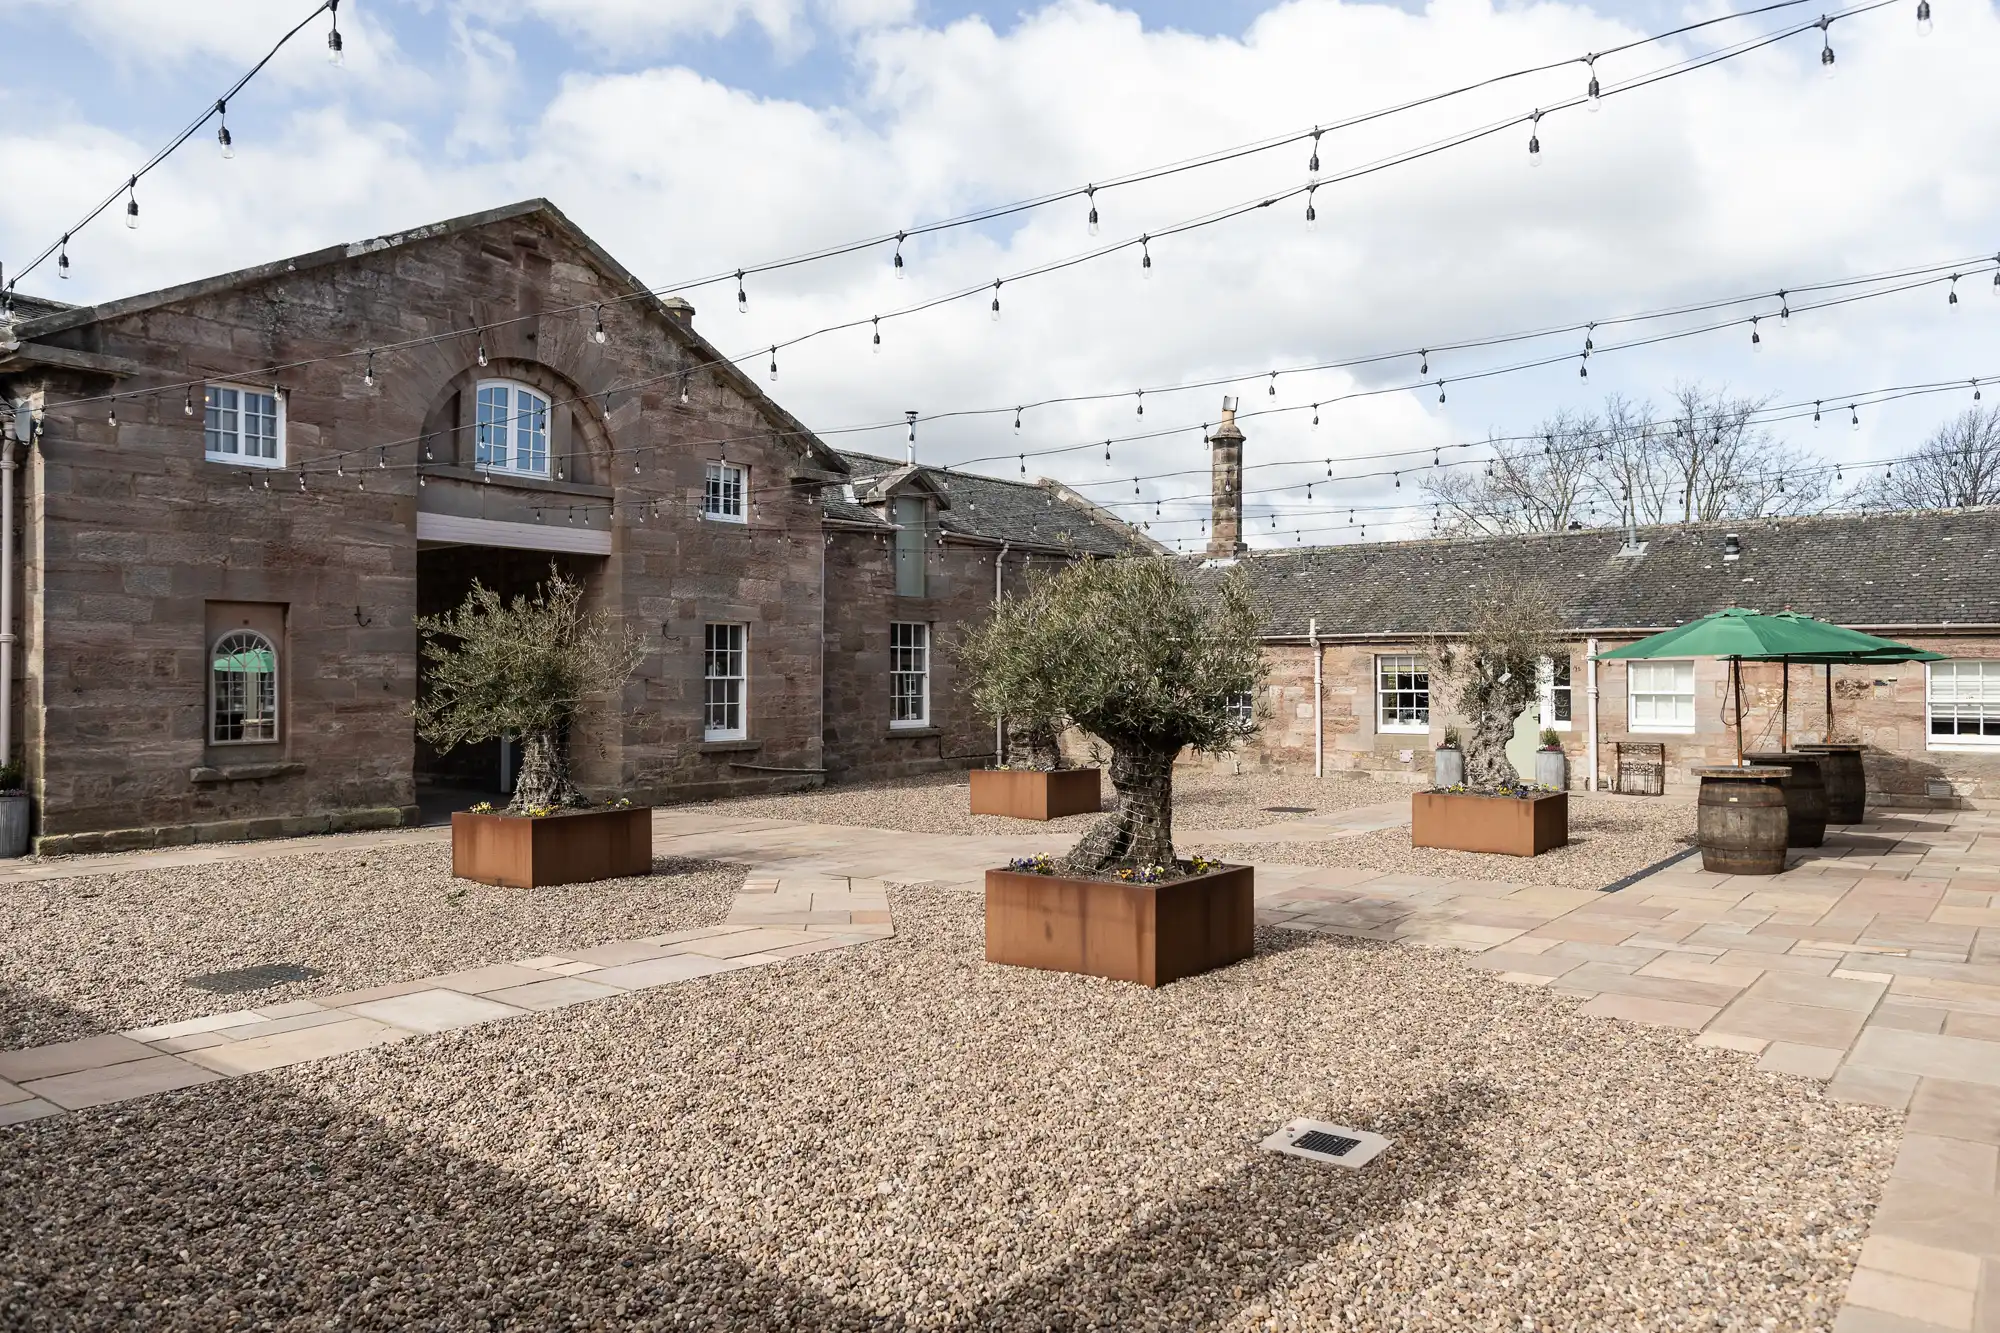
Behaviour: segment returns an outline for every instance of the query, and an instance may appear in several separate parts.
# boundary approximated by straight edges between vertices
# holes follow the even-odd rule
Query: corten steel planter
[[[1074,814],[1095,813],[1101,811],[1101,771],[1095,767],[1052,771],[985,769],[971,771],[971,813],[1042,821]]]
[[[989,869],[986,876],[986,955],[989,962],[1097,976],[1154,987],[1247,959],[1254,953],[1253,867],[1227,866],[1169,883],[1149,885]]]
[[[1413,794],[1412,819],[1412,843],[1416,846],[1531,857],[1567,844],[1567,792],[1558,792],[1525,798],[1482,794],[1426,791]]]
[[[455,812],[452,817],[453,876],[493,885],[530,888],[648,875],[652,864],[651,807],[630,807],[621,809],[566,812],[535,818],[498,813]]]

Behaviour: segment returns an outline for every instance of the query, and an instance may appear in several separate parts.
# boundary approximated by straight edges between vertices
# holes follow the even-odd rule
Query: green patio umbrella
[[[1777,659],[1784,663],[1784,682],[1781,725],[1781,748],[1788,748],[1789,665],[1794,662],[1825,665],[1825,706],[1827,722],[1827,741],[1833,738],[1833,700],[1831,666],[1839,664],[1882,664],[1886,665],[1947,660],[1945,655],[1883,639],[1883,648],[1845,653],[1783,654]],[[1793,612],[1781,612],[1780,616],[1796,620],[1812,619]],[[1772,660],[1749,658],[1745,660]]]
[[[1739,765],[1743,762],[1743,738],[1740,665],[1744,659],[1770,661],[1811,660],[1833,662],[1909,660],[1892,658],[1881,654],[1918,652],[1905,645],[1792,612],[1766,614],[1740,608],[1727,608],[1598,656],[1600,661],[1687,657],[1711,657],[1730,659]]]

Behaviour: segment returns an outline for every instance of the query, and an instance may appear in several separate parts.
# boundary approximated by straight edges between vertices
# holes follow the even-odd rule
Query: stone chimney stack
[[[1242,538],[1242,453],[1245,436],[1234,421],[1239,399],[1233,395],[1223,399],[1222,422],[1207,439],[1211,449],[1212,501],[1211,534],[1206,553],[1210,558],[1235,558],[1248,549]]]

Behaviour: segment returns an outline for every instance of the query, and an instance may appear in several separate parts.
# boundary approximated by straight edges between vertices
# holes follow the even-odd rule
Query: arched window
[[[549,475],[549,400],[543,393],[518,383],[504,380],[484,380],[477,385],[475,429],[475,464],[478,469],[543,477]]]
[[[269,639],[252,630],[234,630],[219,638],[211,656],[210,684],[211,704],[210,742],[216,744],[268,742],[277,741],[278,669],[277,653]]]

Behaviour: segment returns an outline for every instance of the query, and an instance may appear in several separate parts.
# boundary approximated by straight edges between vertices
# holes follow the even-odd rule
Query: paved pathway
[[[1767,1072],[1830,1080],[1830,1095],[1907,1111],[1904,1141],[1837,1327],[1838,1333],[2000,1333],[2000,814],[1978,811],[1892,815],[1834,833],[1776,878],[1712,876],[1685,860],[1610,892],[1283,864],[1283,846],[1405,823],[1407,806],[1397,802],[1200,838],[1270,845],[1272,858],[1258,861],[1258,915],[1271,926],[1465,950],[1469,966],[1579,997],[1590,1014],[1689,1030],[1698,1043],[1748,1051]],[[1070,841],[1044,832],[969,838],[670,811],[655,813],[657,852],[740,861],[754,868],[726,924],[372,989],[0,1055],[0,1123],[79,1108],[696,977],[892,935],[883,882],[931,882],[974,892],[988,866]],[[443,839],[447,830],[425,829],[225,847],[199,847],[15,867],[0,878],[22,880]]]

